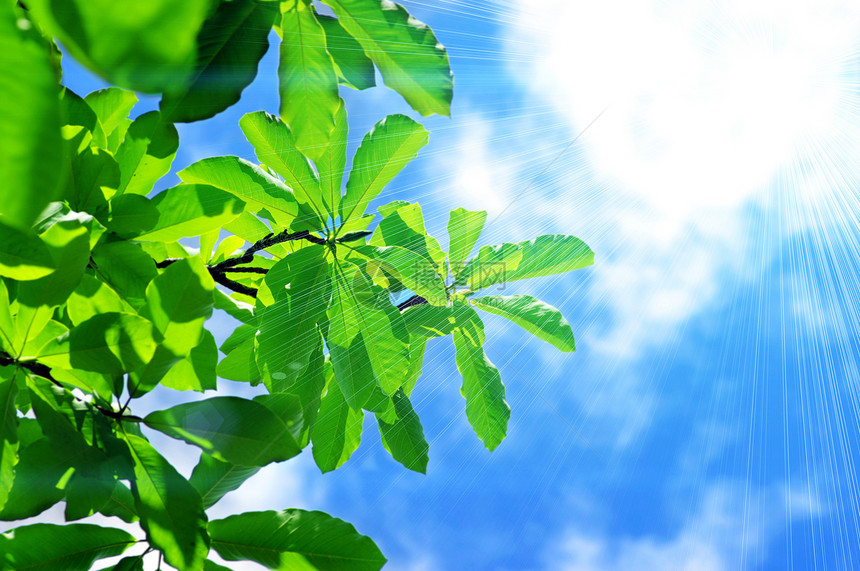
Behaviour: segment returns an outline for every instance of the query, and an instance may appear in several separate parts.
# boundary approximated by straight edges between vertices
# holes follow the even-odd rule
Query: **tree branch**
[[[418,295],[414,295],[405,301],[398,305],[397,304],[397,309],[401,312],[410,307],[414,306],[428,303],[426,299]]]
[[[215,282],[235,292],[256,298],[257,292],[258,290],[235,281],[227,277],[224,273],[224,271],[217,271],[210,267],[209,270],[212,277]]]
[[[34,361],[19,361],[7,353],[0,351],[0,366],[16,366],[24,369],[51,382],[65,391],[69,391],[65,386],[54,378],[51,372],[51,368],[41,363]],[[117,420],[124,420],[136,422],[141,422],[142,418],[132,415],[126,415],[121,412],[116,412],[102,407],[95,403],[88,403],[95,409],[105,416]],[[72,395],[78,402],[86,402],[76,396]]]
[[[213,265],[207,265],[207,269],[215,282],[235,292],[253,297],[257,296],[257,290],[233,280],[226,276],[226,272],[235,273],[248,273],[265,274],[269,271],[265,268],[253,267],[236,267],[240,265],[253,262],[254,254],[271,246],[289,241],[305,239],[314,244],[324,245],[326,241],[306,230],[295,232],[290,232],[285,230],[277,234],[271,233],[254,243],[240,256],[228,259]],[[168,258],[155,264],[157,268],[165,268],[185,258]]]

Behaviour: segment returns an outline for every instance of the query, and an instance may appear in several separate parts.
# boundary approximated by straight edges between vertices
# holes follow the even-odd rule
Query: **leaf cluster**
[[[219,569],[207,556],[212,548],[225,560],[252,560],[272,569],[379,569],[386,560],[374,543],[349,524],[325,513],[295,509],[244,513],[211,522],[205,511],[267,464],[290,460],[308,446],[323,473],[342,466],[360,444],[364,415],[374,414],[385,449],[407,469],[426,472],[429,445],[410,397],[420,376],[427,343],[437,337],[452,336],[468,421],[490,451],[504,439],[510,414],[500,374],[484,351],[484,325],[476,309],[502,316],[564,352],[575,349],[572,328],[558,310],[528,295],[476,295],[499,283],[569,272],[594,263],[591,249],[574,236],[555,235],[476,249],[487,213],[455,209],[448,220],[448,252],[426,231],[420,205],[397,201],[370,211],[370,205],[428,142],[429,132],[406,115],[388,115],[365,134],[347,172],[348,122],[338,85],[361,90],[374,85],[375,71],[421,115],[450,112],[452,81],[446,53],[428,27],[388,0],[325,0],[334,18],[305,1],[208,0],[131,2],[30,0],[0,8],[0,51],[19,54],[19,62],[0,61],[0,88],[21,104],[0,110],[0,143],[6,187],[0,195],[0,520],[27,519],[64,500],[69,523],[98,513],[141,525],[143,540],[121,530],[82,523],[26,525],[0,536],[0,568],[80,569],[141,543],[145,550],[122,560],[115,569],[142,569],[142,556],[155,550],[175,569]],[[206,158],[179,171],[180,185],[155,192],[157,182],[170,171],[180,142],[174,122],[203,120],[234,104],[254,77],[272,29],[279,35],[281,113],[248,112],[239,123],[258,160],[231,156]],[[267,388],[256,398],[215,396],[136,416],[135,400],[160,386],[180,391],[215,391],[218,377]],[[58,41],[78,60],[117,85],[81,97],[62,85]],[[200,449],[200,461],[187,479],[146,438],[155,430]],[[206,323],[216,309],[233,317],[239,325],[219,348]],[[161,95],[160,109],[132,117],[138,96],[122,87]]]

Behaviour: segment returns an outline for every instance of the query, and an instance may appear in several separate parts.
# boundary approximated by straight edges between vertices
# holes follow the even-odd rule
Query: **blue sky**
[[[492,455],[484,449],[465,421],[450,341],[434,342],[413,399],[431,446],[427,476],[408,472],[386,455],[370,418],[361,447],[343,469],[321,476],[307,452],[291,462],[269,467],[225,500],[217,516],[253,509],[318,508],[341,517],[378,541],[394,570],[481,569],[599,571],[630,570],[851,569],[860,557],[860,512],[855,462],[858,457],[858,187],[860,10],[848,2],[690,1],[489,3],[428,0],[405,3],[447,45],[456,82],[452,118],[421,119],[431,132],[430,143],[378,201],[401,199],[421,202],[429,230],[443,240],[448,210],[461,206],[490,211],[484,244],[520,240],[547,233],[574,234],[588,242],[597,254],[595,268],[511,285],[505,293],[531,293],[562,309],[577,336],[577,352],[566,355],[487,315],[488,355],[500,368],[513,412],[508,438]],[[239,104],[210,121],[180,127],[181,144],[173,172],[207,156],[234,154],[254,159],[236,123],[245,111],[278,111],[275,50],[271,49]],[[346,91],[353,149],[371,126],[389,112],[416,115],[389,89]],[[82,95],[102,84],[66,58],[66,84]],[[187,475],[197,460],[192,448],[154,436]],[[144,400],[143,407],[163,407],[177,397],[167,389]],[[220,339],[230,331],[226,318],[213,322]],[[154,108],[158,101],[145,98],[135,113]],[[245,388],[223,381],[222,389],[240,394]]]

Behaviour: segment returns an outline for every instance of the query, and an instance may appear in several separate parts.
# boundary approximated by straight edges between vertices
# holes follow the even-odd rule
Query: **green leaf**
[[[84,99],[98,118],[107,137],[116,130],[129,115],[132,109],[139,99],[133,91],[129,91],[116,87],[108,87],[89,93]]]
[[[450,334],[454,327],[454,322],[452,309],[446,306],[434,306],[427,304],[420,304],[405,309],[402,313],[403,319],[407,329],[411,335],[429,339]]]
[[[359,534],[352,525],[322,512],[289,509],[281,512],[252,512],[236,515],[209,523],[213,547],[221,557],[227,560],[253,560],[271,569],[297,571],[312,570],[329,571],[347,569],[354,571],[377,571],[387,561],[370,538]]]
[[[313,456],[317,465],[323,473],[335,470],[347,461],[360,444],[364,414],[362,410],[350,408],[337,384],[331,377],[328,381],[328,392],[322,398],[319,412],[311,434]]]
[[[106,205],[97,212],[99,219],[106,228],[121,238],[133,238],[155,227],[159,219],[159,213],[152,200],[140,195],[126,194],[113,197]]]
[[[10,305],[9,294],[6,283],[0,278],[0,347],[8,353],[12,354],[17,353],[16,347],[20,347],[23,344],[18,337],[12,314],[12,309]]]
[[[328,145],[322,154],[315,163],[319,171],[321,191],[326,209],[333,220],[338,215],[342,191],[342,182],[346,161],[348,122],[344,103],[342,99],[335,114],[335,127],[330,138]],[[345,229],[341,227],[341,233]]]
[[[21,448],[18,464],[15,468],[16,476],[4,508],[0,512],[0,520],[9,521],[29,518],[37,515],[58,502],[63,498],[67,481],[73,470],[67,457],[58,453],[45,437]]]
[[[404,204],[394,211],[386,212],[383,219],[377,227],[369,244],[377,246],[399,246],[416,253],[425,258],[428,264],[436,267],[441,275],[445,273],[444,268],[445,255],[436,239],[426,233],[420,204]]]
[[[72,521],[90,516],[99,511],[107,502],[110,498],[114,488],[115,481],[111,478],[106,466],[97,467],[93,470],[87,470],[93,475],[77,470],[66,486],[65,491],[66,507],[64,516],[66,521]]]
[[[0,535],[1,567],[21,571],[76,571],[89,568],[96,559],[119,555],[136,542],[135,538],[126,531],[89,524],[59,525],[39,523],[31,525],[19,527]]]
[[[98,395],[109,402],[115,392],[119,392],[115,387],[114,380],[116,376],[112,377],[107,375],[76,369],[63,369],[57,368],[52,370],[52,374],[56,380],[64,384],[79,388],[94,395]]]
[[[77,325],[101,313],[116,312],[133,313],[131,306],[122,300],[120,296],[104,282],[89,274],[84,274],[79,284],[69,297],[67,304],[67,313],[73,325]]]
[[[153,327],[150,322],[134,314],[112,312],[97,315],[78,325],[66,334],[51,342],[40,352],[39,361],[51,367],[74,368],[106,374],[118,375],[139,368],[151,358],[155,350],[156,343],[153,337]]]
[[[118,164],[111,153],[103,149],[88,147],[73,158],[72,165],[74,185],[69,187],[69,192],[66,197],[74,210],[81,212],[98,213],[99,209],[105,207],[108,201],[116,192],[120,184],[121,176]]]
[[[106,569],[103,571],[144,571],[142,554],[131,556],[122,559],[114,566]]]
[[[342,393],[352,410],[358,410],[364,407],[374,390],[378,385],[363,333],[359,332],[346,347],[332,343],[328,343],[329,352],[334,371],[335,377]]]
[[[414,159],[418,152],[429,141],[429,134],[424,127],[405,115],[390,115],[376,124],[364,138],[354,157],[352,169],[346,187],[346,193],[340,205],[340,212],[342,221],[362,216],[366,210],[368,205],[381,191],[408,163]]]
[[[251,83],[256,75],[259,62],[268,49],[268,33],[277,13],[277,8],[271,4],[256,2],[252,0],[235,0],[218,4],[214,14],[205,21],[197,39],[198,49],[196,65],[186,85],[165,91],[160,104],[161,112],[172,121],[187,122],[209,118],[238,102],[242,91]]]
[[[239,123],[244,134],[255,150],[257,158],[283,178],[287,186],[291,188],[296,199],[299,203],[308,205],[316,214],[322,215],[326,212],[322,198],[319,181],[307,157],[299,150],[298,141],[289,127],[277,117],[264,112],[257,112],[244,115]],[[324,144],[320,143],[320,151],[324,150]]]
[[[354,310],[353,315],[358,327],[363,344],[370,362],[373,375],[386,394],[392,394],[401,386],[408,367],[408,334],[400,313],[390,302],[387,293],[377,286],[372,285],[362,272],[356,272],[348,292]]]
[[[112,242],[100,243],[93,249],[92,258],[97,267],[96,273],[98,277],[110,284],[120,295],[134,307],[139,308],[145,303],[145,292],[148,284],[158,273],[153,259],[138,245],[127,241]]]
[[[316,18],[314,9],[303,0],[283,0],[281,4],[281,25],[282,39],[278,73],[281,102],[280,114],[293,131],[297,148],[314,160],[319,159],[327,146],[335,126],[337,108],[341,102],[338,92],[338,84],[333,62],[326,48],[325,33]]]
[[[416,335],[410,335],[410,361],[409,368],[406,379],[404,381],[402,389],[407,396],[411,395],[417,382],[423,371],[423,364],[424,356],[426,351],[427,339]]]
[[[167,563],[181,570],[201,569],[209,549],[209,537],[207,533],[207,521],[199,494],[146,440],[137,435],[125,433],[124,437],[127,443],[134,462],[133,492],[137,511],[148,542],[163,553]]]
[[[234,299],[216,288],[214,291],[214,308],[225,311],[229,315],[235,319],[245,324],[255,323],[256,319],[251,305]]]
[[[202,452],[198,463],[192,473],[189,481],[201,496],[204,509],[207,509],[216,503],[226,494],[239,488],[243,482],[258,472],[260,468],[256,466],[239,466],[219,460],[210,455]]]
[[[172,124],[163,121],[159,112],[153,111],[139,116],[128,128],[126,134],[115,155],[116,160],[120,167],[122,177],[118,191],[124,193],[147,195],[151,192],[155,183],[169,171],[179,145],[178,133]]]
[[[221,565],[215,563],[210,560],[206,560],[204,567],[204,571],[232,571],[229,569]]]
[[[375,86],[375,71],[373,62],[368,58],[360,44],[342,27],[337,19],[326,15],[317,14],[317,20],[324,30],[326,47],[333,60],[341,84],[356,89],[362,90]]]
[[[4,277],[19,280],[32,280],[44,277],[52,273],[56,268],[55,262],[48,247],[40,238],[2,223],[5,218],[0,219],[0,271]],[[11,192],[6,194],[16,194]]]
[[[59,92],[55,75],[50,63],[46,42],[25,18],[18,18],[12,4],[6,1],[0,10],[0,53],[15,54],[14,58],[0,58],[0,91],[5,101],[0,111],[0,168],[7,191],[0,192],[0,211],[3,224],[26,230],[47,204],[58,196],[63,171],[64,153],[60,130],[61,122]]]
[[[408,469],[425,474],[428,461],[429,446],[425,440],[420,420],[407,396],[400,390],[391,396],[397,420],[390,425],[381,418],[377,417],[378,424],[383,444],[395,460],[401,463]]]
[[[558,274],[584,268],[594,263],[594,253],[583,241],[576,237],[564,235],[542,235],[530,241],[526,241],[515,244],[507,243],[497,246],[485,246],[480,249],[477,256],[468,262],[457,282],[467,281],[470,289],[474,291],[494,285],[511,281]]]
[[[399,246],[389,246],[381,247],[367,245],[354,247],[354,250],[372,260],[388,273],[392,275],[411,291],[427,300],[431,305],[445,305],[447,301],[445,283],[432,263],[422,256]]]
[[[260,466],[289,459],[299,453],[300,449],[286,425],[264,406],[254,401],[235,397],[215,397],[206,400],[178,405],[169,409],[150,413],[144,420],[147,426],[170,436],[200,447],[217,459],[239,465]]]
[[[571,352],[575,350],[574,336],[570,325],[558,309],[531,296],[525,295],[513,295],[511,296],[487,296],[471,299],[470,302],[476,307],[483,310],[506,318],[513,322],[542,340],[550,343],[560,350],[566,352]]]
[[[453,87],[453,77],[449,66],[447,52],[428,26],[414,18],[401,6],[389,1],[343,0],[323,0],[336,13],[343,28],[361,44],[365,52],[376,64],[382,75],[385,85],[401,94],[413,109],[425,116],[435,113],[449,116]]]
[[[196,37],[210,5],[209,0],[192,0],[178,4],[169,0],[152,0],[145,3],[105,0],[68,0],[60,6],[49,0],[32,1],[26,5],[38,16],[40,23],[56,36],[76,59],[112,83],[138,91],[150,93],[159,92],[184,81],[195,59],[196,49]]]
[[[191,350],[188,356],[173,366],[161,381],[161,385],[177,390],[192,390],[200,392],[217,389],[216,369],[219,355],[217,345],[213,335],[208,330],[204,330],[199,344]]]
[[[448,256],[449,266],[455,279],[463,269],[467,259],[476,244],[485,223],[487,215],[486,211],[469,211],[463,208],[458,208],[450,212],[447,228],[449,237],[449,252]]]
[[[332,268],[333,272],[333,283],[331,303],[327,310],[328,326],[326,333],[326,341],[329,346],[333,344],[346,348],[359,332],[358,318],[352,291],[359,269],[350,262],[342,262],[336,261]]]
[[[6,504],[13,486],[15,474],[15,466],[18,460],[17,454],[19,446],[18,435],[18,421],[15,403],[17,392],[16,376],[19,374],[16,370],[4,367],[0,372],[0,513]]]
[[[120,119],[119,125],[110,134],[107,139],[107,150],[115,154],[124,140],[126,134],[129,128],[133,124],[133,120],[129,118]]]
[[[288,389],[307,366],[313,352],[319,345],[320,334],[316,325],[324,319],[331,295],[329,272],[329,265],[324,259],[325,249],[321,247],[308,247],[297,251],[275,264],[266,277],[267,284],[283,267],[291,278],[289,289],[275,292],[275,303],[264,310],[257,339],[257,362],[269,392],[281,392]]]
[[[486,448],[492,451],[501,443],[505,436],[510,415],[510,408],[505,400],[505,389],[499,372],[483,351],[484,333],[483,324],[475,311],[470,307],[460,302],[456,302],[454,311],[457,326],[453,333],[457,367],[463,378],[461,393],[466,400],[466,415],[476,434],[483,442]]]
[[[24,342],[37,335],[52,316],[54,308],[64,302],[79,283],[89,259],[90,250],[89,233],[78,219],[66,219],[54,224],[42,235],[42,239],[49,248],[56,269],[53,273],[36,280],[19,282],[17,290],[17,300],[19,304],[16,326],[18,338]]]
[[[212,314],[214,281],[199,257],[180,259],[169,266],[149,284],[146,291],[148,315],[164,338],[161,344],[176,355],[182,357],[188,356],[191,350],[199,344],[203,330],[203,324]]]
[[[263,405],[267,408],[279,419],[280,419],[289,430],[294,439],[298,442],[301,437],[303,428],[303,409],[301,400],[296,394],[282,393],[276,393],[274,394],[264,394],[255,396],[253,400]]]
[[[165,346],[159,344],[156,349],[151,359],[142,367],[130,373],[127,377],[127,385],[129,393],[133,398],[139,398],[146,393],[154,389],[173,368],[176,365],[182,360],[182,356],[177,355]]]
[[[219,228],[236,218],[243,211],[244,203],[230,193],[209,185],[201,184],[183,184],[163,191],[151,199],[158,212],[158,219],[154,227],[136,237],[136,240],[147,241],[173,242],[182,238],[194,236]]]
[[[80,153],[91,146],[103,148],[106,144],[106,137],[102,126],[97,116],[84,99],[69,89],[64,87],[61,91],[61,115],[64,124],[61,129],[63,139],[68,142],[68,148],[74,152]]]
[[[238,382],[247,382],[253,385],[259,384],[262,380],[262,376],[256,363],[255,339],[251,338],[230,351],[225,358],[220,361],[216,368],[216,372],[219,377]]]
[[[134,497],[132,493],[126,485],[119,481],[115,481],[113,492],[107,502],[100,508],[99,512],[106,516],[115,516],[128,523],[132,523],[139,520],[134,505]]]
[[[258,211],[263,208],[279,213],[280,221],[287,225],[299,214],[299,205],[291,189],[286,187],[283,182],[262,170],[259,166],[238,157],[227,156],[204,159],[193,164],[177,174],[185,183],[204,183],[229,192],[247,202],[247,210]],[[244,116],[239,125],[245,120]]]
[[[325,387],[326,377],[326,372],[331,370],[332,364],[325,362],[321,339],[320,342],[312,355],[307,367],[291,386],[287,389],[290,395],[299,399],[302,412],[301,432],[296,439],[301,447],[306,446],[310,439],[310,434],[316,420],[320,407],[322,393]],[[267,405],[266,401],[262,403]]]

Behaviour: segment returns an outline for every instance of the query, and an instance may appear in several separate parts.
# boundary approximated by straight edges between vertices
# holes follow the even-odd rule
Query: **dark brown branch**
[[[212,268],[210,268],[210,273],[215,282],[237,293],[243,294],[252,297],[256,297],[257,293],[257,290],[228,278],[224,273],[224,271],[216,271]]]
[[[426,299],[418,295],[414,295],[405,301],[398,305],[397,308],[401,312],[410,307],[414,306],[428,303]]]
[[[228,268],[221,272],[242,273],[248,273],[267,274],[269,270],[265,268],[255,267],[234,267],[232,268]]]
[[[15,359],[10,355],[0,351],[0,365],[5,366],[17,366],[26,370],[53,383],[64,390],[68,390],[65,386],[54,378],[51,372],[51,368],[41,363],[34,361],[19,361]],[[142,418],[132,415],[126,415],[121,412],[117,412],[104,408],[99,405],[94,403],[89,403],[104,416],[117,420],[124,420],[137,422],[141,422]],[[74,399],[80,402],[86,402],[81,399],[73,395]]]
[[[271,233],[254,243],[240,256],[207,266],[209,272],[215,282],[235,292],[253,297],[257,296],[257,290],[228,278],[225,273],[246,273],[265,274],[269,271],[265,268],[253,267],[236,267],[242,264],[252,263],[255,253],[277,244],[295,240],[305,239],[315,244],[323,245],[327,242],[306,230],[297,232],[283,231],[277,234]],[[184,258],[168,258],[155,264],[157,268],[165,268]]]

